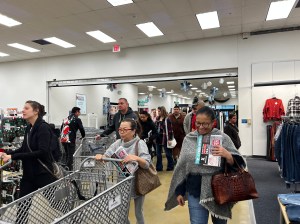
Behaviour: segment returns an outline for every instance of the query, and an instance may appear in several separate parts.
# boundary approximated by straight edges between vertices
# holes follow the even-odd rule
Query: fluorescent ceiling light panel
[[[158,91],[162,91],[162,89],[157,89]]]
[[[199,90],[196,90],[195,92],[199,92],[199,93],[203,91]]]
[[[55,44],[64,48],[68,48],[75,47],[75,45],[69,43],[56,37],[52,37],[48,38],[44,38],[43,40],[47,41],[51,43]]]
[[[201,13],[196,15],[197,18],[200,25],[203,30],[205,29],[209,29],[221,27],[220,26],[217,11],[212,11],[214,12]]]
[[[136,26],[149,37],[161,36],[164,35],[155,25],[153,22],[147,22],[149,23],[137,24]]]
[[[148,86],[146,87],[153,88],[157,88],[154,86]]]
[[[170,95],[176,96],[179,95],[175,93],[173,94]]]
[[[9,46],[20,49],[26,51],[33,53],[35,52],[39,52],[40,50],[34,48],[28,47],[28,46],[17,43],[13,43],[11,44],[6,44]]]
[[[5,57],[10,55],[2,52],[0,52],[0,57]]]
[[[169,92],[165,92],[168,94],[172,93],[170,90]]]
[[[133,2],[132,0],[107,0],[110,4],[114,6],[118,6],[122,5],[134,3]]]
[[[117,41],[104,33],[98,30],[95,31],[93,31],[85,32],[89,35],[100,41],[104,43],[116,42]]]
[[[141,93],[143,92],[137,94],[141,95],[144,95],[146,93]]]
[[[233,86],[228,86],[228,88],[235,88],[234,84]]]
[[[271,2],[267,16],[266,21],[279,19],[283,19],[288,17],[293,7],[296,0],[283,0],[281,1]]]
[[[234,84],[234,81],[230,81],[226,83],[228,84],[226,85]]]
[[[197,90],[199,88],[195,87],[190,88],[193,90]]]
[[[235,88],[231,88],[231,89],[228,90],[230,91],[235,91]]]
[[[16,26],[21,24],[23,24],[15,20],[4,15],[0,14],[0,24],[10,27]]]

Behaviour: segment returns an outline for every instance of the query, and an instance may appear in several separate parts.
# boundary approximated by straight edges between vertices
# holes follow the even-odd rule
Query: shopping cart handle
[[[106,161],[111,161],[114,162],[112,161],[117,162],[121,162],[124,160],[122,159],[112,158],[106,157],[101,160]]]
[[[12,160],[11,159],[9,160],[2,166],[0,166],[0,170],[1,170],[8,166],[12,163]]]

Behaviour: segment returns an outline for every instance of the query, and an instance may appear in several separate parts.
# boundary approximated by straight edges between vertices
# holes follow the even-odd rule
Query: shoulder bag
[[[157,188],[161,185],[161,183],[157,174],[157,172],[152,162],[151,162],[149,167],[148,169],[144,169],[139,167],[135,173],[135,190],[137,195],[144,195],[152,191]],[[135,153],[138,157],[138,145],[139,141],[137,141],[135,148]]]
[[[168,143],[169,140],[168,135],[168,130],[167,119],[169,118],[165,118],[165,122],[166,132],[167,144],[167,148],[170,148],[171,149],[175,147],[177,143],[176,139],[175,139],[173,135],[173,139],[170,140],[171,142],[170,146]]]
[[[67,172],[61,165],[56,162],[55,161],[53,157],[51,152],[49,152],[52,159],[53,172],[39,159],[37,159],[40,164],[54,177],[57,179],[60,179],[64,177]],[[29,142],[28,133],[26,137],[27,141],[27,145],[28,149],[32,152],[32,150],[29,144]],[[51,145],[51,141],[50,139],[50,143]],[[50,146],[49,149],[50,151]],[[52,139],[52,136],[51,137]]]
[[[238,171],[228,173],[228,166],[225,160],[225,172],[214,175],[212,178],[211,187],[212,185],[212,191],[216,202],[221,205],[230,202],[235,202],[252,199],[258,198],[258,194],[256,189],[254,180],[250,173],[245,170],[237,163],[235,159],[234,160],[238,167]]]

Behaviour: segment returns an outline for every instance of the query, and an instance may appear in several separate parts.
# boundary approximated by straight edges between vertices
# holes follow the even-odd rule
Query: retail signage
[[[80,108],[81,115],[82,114],[86,114],[86,95],[82,94],[76,94],[76,106]]]
[[[119,206],[120,204],[121,206],[121,196],[120,194],[110,199],[108,205],[108,210],[110,211],[115,208]]]
[[[121,48],[120,50],[120,45],[116,45],[118,44],[114,45],[113,46],[113,52],[120,52]]]

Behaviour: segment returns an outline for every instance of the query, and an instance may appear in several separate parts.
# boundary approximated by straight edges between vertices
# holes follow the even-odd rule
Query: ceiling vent
[[[40,45],[44,45],[53,44],[49,42],[42,39],[37,39],[39,40],[33,40],[32,42],[36,43]]]
[[[269,34],[274,33],[284,32],[295,31],[300,30],[300,26],[295,26],[297,27],[291,27],[276,29],[266,30],[258,31],[250,32],[251,37],[252,36],[257,35]]]

